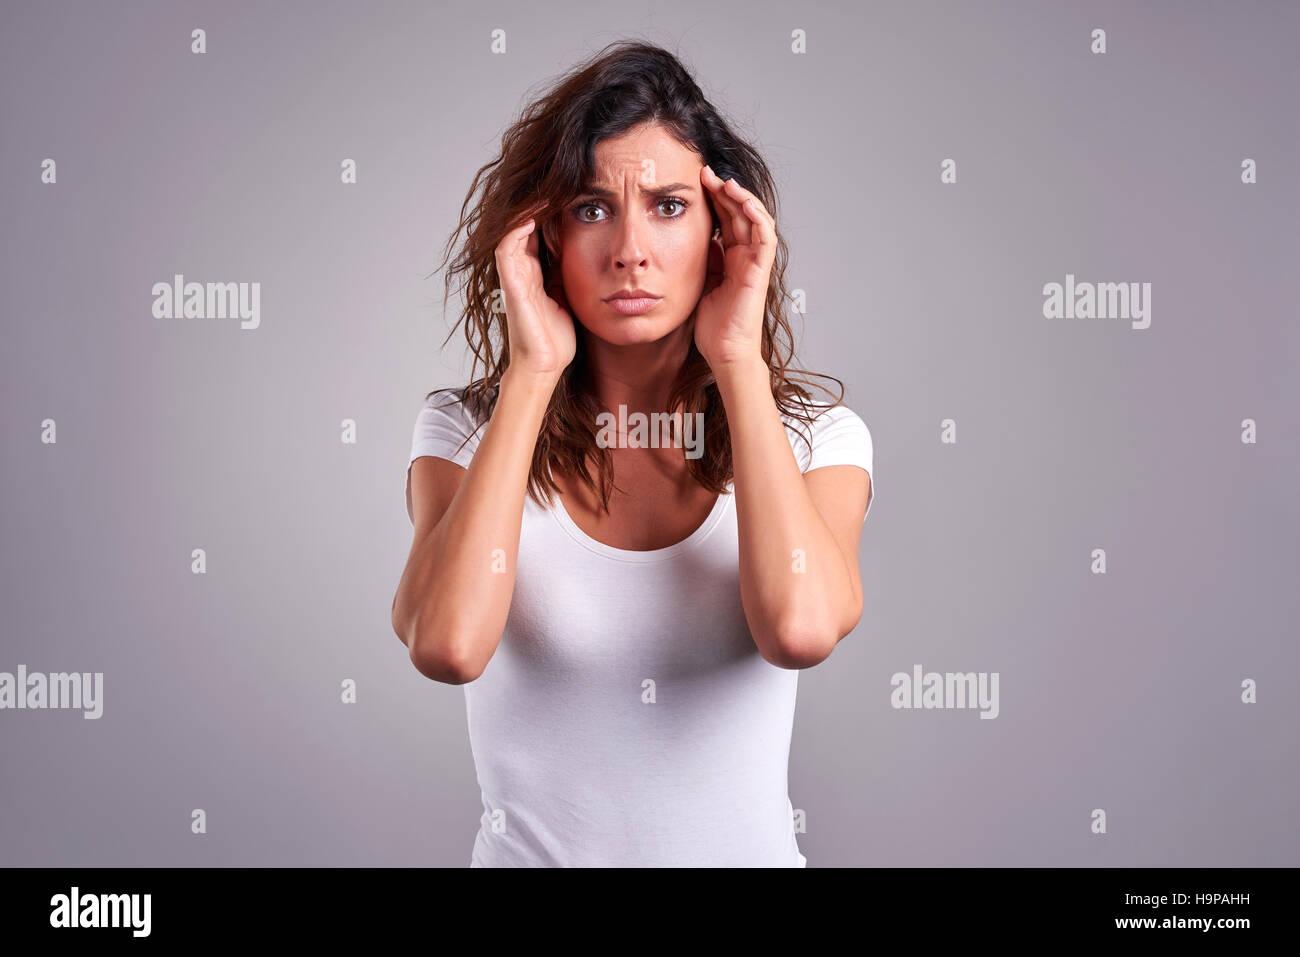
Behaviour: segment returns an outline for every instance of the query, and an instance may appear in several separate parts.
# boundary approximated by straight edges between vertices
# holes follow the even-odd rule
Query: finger
[[[507,233],[503,241],[503,248],[507,254],[513,257],[526,256],[537,256],[538,246],[538,233],[536,229],[536,220],[530,218],[516,226]]]
[[[709,168],[711,195],[722,208],[719,212],[726,246],[750,243],[750,225],[748,217],[737,200],[728,192],[727,183],[719,177]]]
[[[526,222],[508,229],[497,243],[494,252],[494,257],[499,265],[503,260],[516,258],[525,247],[527,235],[528,223]]]
[[[525,239],[524,246],[525,251],[530,257],[534,257],[538,256],[539,246],[539,234],[535,227],[535,220],[529,220],[531,224],[524,235]]]
[[[746,244],[750,241],[748,217],[741,208],[740,203],[726,192],[726,183],[707,165],[702,170],[703,181],[716,206],[723,234],[724,244],[728,247],[737,244]]]
[[[751,192],[732,179],[727,181],[725,185],[730,195],[734,196],[743,208],[747,202],[752,201],[759,217],[766,221],[774,235],[775,231],[775,219],[766,209],[759,198]],[[754,218],[754,213],[746,213],[752,219]]]
[[[707,164],[701,167],[700,174],[701,183],[719,224],[718,230],[721,234],[722,242],[727,246],[734,244],[734,238],[724,202],[725,196],[717,195],[718,189],[715,184],[719,180]]]
[[[751,197],[742,204],[751,221],[751,245],[756,247],[762,262],[770,264],[775,253],[776,245],[776,236],[773,219],[756,197]]]

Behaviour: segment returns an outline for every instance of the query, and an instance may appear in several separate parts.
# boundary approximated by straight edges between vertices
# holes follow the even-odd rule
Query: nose
[[[646,227],[643,218],[635,215],[625,215],[618,226],[615,239],[614,254],[616,268],[637,268],[645,265],[645,239],[643,231]]]

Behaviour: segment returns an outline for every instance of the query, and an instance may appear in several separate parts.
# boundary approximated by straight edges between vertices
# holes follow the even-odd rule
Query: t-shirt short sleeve
[[[871,491],[864,517],[864,523],[876,496],[876,485],[873,469],[873,443],[869,429],[861,417],[843,405],[828,407],[821,405],[809,410],[817,415],[811,424],[795,419],[787,419],[787,432],[802,473],[831,465],[853,465],[864,469],[871,478]],[[811,451],[805,438],[811,435]]]
[[[477,447],[482,431],[465,406],[450,392],[440,391],[427,398],[416,416],[405,483],[406,506],[409,519],[414,526],[410,479],[410,468],[415,459],[424,456],[432,456],[445,459],[467,468]]]

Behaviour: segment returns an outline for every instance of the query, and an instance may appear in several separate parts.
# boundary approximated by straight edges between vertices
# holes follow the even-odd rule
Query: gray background
[[[1300,546],[1297,437],[1298,5],[1290,3],[492,3],[6,3],[0,33],[0,205],[5,210],[3,391],[3,671],[104,671],[104,717],[90,722],[74,711],[0,711],[0,863],[15,865],[467,865],[480,811],[460,689],[420,677],[389,625],[390,603],[411,542],[402,489],[414,417],[427,390],[461,380],[463,348],[447,347],[436,262],[473,174],[532,89],[615,38],[637,35],[679,50],[706,90],[754,138],[778,177],[792,286],[808,291],[801,365],[838,376],[874,435],[878,494],[861,544],[864,618],[825,663],[802,673],[790,766],[791,801],[808,815],[800,845],[811,865],[1300,865],[1296,624]],[[262,282],[262,325],[153,319],[151,286],[179,272],[196,281]],[[927,670],[1000,672],[1001,715],[891,709],[889,677],[918,663]],[[1077,280],[1152,282],[1152,324],[1043,318],[1042,286]],[[339,184],[342,159],[359,162],[358,185]],[[1258,161],[1259,184],[1240,184],[1242,158]],[[207,29],[208,53],[189,53],[192,28]],[[208,834],[190,834],[191,809],[207,810]],[[939,163],[957,160],[958,184],[940,185]],[[1242,679],[1259,681],[1258,704],[1240,703]],[[339,442],[342,419],[359,423],[358,445]],[[957,420],[958,444],[940,444],[940,421]],[[1089,52],[1092,28],[1107,30],[1108,54]],[[1107,810],[1108,834],[1090,833],[1091,809]],[[340,704],[340,681],[358,682],[358,704]],[[39,442],[43,418],[58,421],[58,444]],[[44,158],[58,161],[58,185],[39,182]],[[1108,574],[1090,573],[1090,552],[1107,549]],[[207,549],[207,575],[189,572],[194,547]],[[791,30],[807,30],[808,54],[790,53]],[[507,31],[507,54],[488,52],[492,29]],[[1258,421],[1258,445],[1240,443],[1245,417]]]

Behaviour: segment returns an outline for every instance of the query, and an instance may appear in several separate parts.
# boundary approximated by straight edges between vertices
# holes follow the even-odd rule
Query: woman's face
[[[613,345],[654,342],[675,330],[691,317],[704,289],[712,231],[712,208],[699,178],[703,164],[699,154],[681,145],[659,125],[644,125],[596,144],[594,180],[561,214],[559,232],[559,263],[565,298],[576,319],[592,334]],[[611,301],[613,294],[638,289],[653,295],[652,303],[640,305]]]

